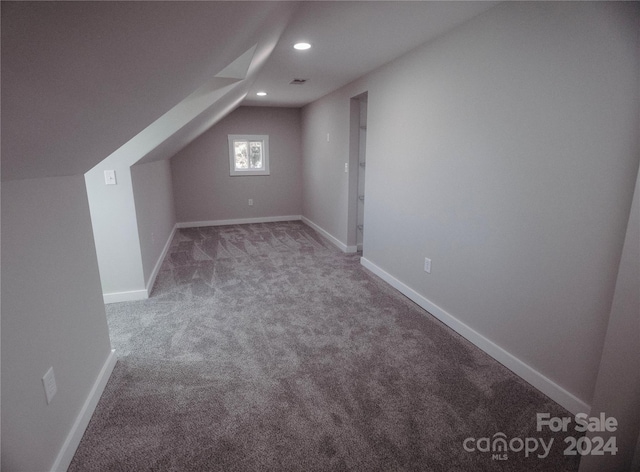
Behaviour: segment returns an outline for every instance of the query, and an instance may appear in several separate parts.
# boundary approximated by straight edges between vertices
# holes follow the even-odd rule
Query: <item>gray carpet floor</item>
[[[563,455],[563,437],[535,431],[536,412],[549,412],[553,417],[570,414],[363,268],[357,255],[344,255],[301,222],[276,223],[178,230],[149,300],[106,305],[111,338],[119,360],[71,464],[69,471],[556,471],[576,471],[579,459]],[[555,439],[547,458],[510,451],[506,460],[492,460],[491,452],[466,452],[463,447],[464,438],[492,437],[499,432],[507,437]]]

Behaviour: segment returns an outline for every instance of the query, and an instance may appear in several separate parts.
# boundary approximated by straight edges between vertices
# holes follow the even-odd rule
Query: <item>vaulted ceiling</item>
[[[493,6],[496,2],[277,2],[273,1],[239,2],[12,2],[2,1],[1,117],[2,121],[2,180],[82,174],[117,151],[132,162],[168,158],[238,105],[302,106],[349,82]],[[292,49],[293,43],[303,39],[313,44],[311,50],[299,52]],[[288,85],[293,78],[309,79],[303,86]],[[256,97],[257,90],[266,90],[267,97]]]

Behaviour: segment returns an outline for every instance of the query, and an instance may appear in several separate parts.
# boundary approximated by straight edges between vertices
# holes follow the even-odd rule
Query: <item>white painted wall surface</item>
[[[139,244],[141,255],[145,285],[148,286],[154,269],[163,253],[164,248],[172,234],[176,221],[174,208],[170,164],[168,160],[154,162],[131,166],[131,172],[139,238]]]
[[[85,174],[86,187],[90,209],[103,293],[107,302],[109,296],[133,292],[141,294],[138,298],[146,298],[142,295],[145,288],[145,284],[133,189],[131,171],[128,163],[102,162]],[[105,185],[104,173],[106,169],[115,170],[117,185]]]
[[[2,331],[1,355],[2,367],[2,452],[1,469],[7,471],[41,471],[50,470],[60,450],[110,353],[110,345],[83,176],[73,176],[2,182]],[[41,378],[52,365],[57,383],[57,394],[47,406]]]
[[[640,174],[638,174],[635,193],[627,230],[603,352],[592,405],[591,416],[597,416],[604,412],[606,416],[616,418],[619,423],[616,431],[610,433],[604,432],[588,433],[589,437],[600,436],[607,441],[614,436],[619,450],[615,455],[606,454],[602,456],[590,455],[581,459],[580,472],[595,472],[609,470],[636,470],[640,464],[635,465],[636,469],[631,468],[640,430],[640,369],[638,365],[640,358]]]
[[[348,154],[349,98],[368,90],[367,187],[365,258],[522,362],[565,391],[560,401],[586,407],[592,399],[638,166],[638,6],[632,4],[520,2],[501,5],[336,92],[303,109],[304,189],[302,214],[338,238],[346,241],[347,183],[341,164]],[[432,258],[432,274],[423,272],[424,257]],[[326,143],[326,132],[331,132],[334,140]]]
[[[223,119],[181,151],[171,158],[171,164],[177,222],[192,222],[300,215],[302,195],[301,177],[300,110],[288,108],[252,107],[240,107]],[[229,176],[228,134],[269,134],[270,176]],[[253,199],[253,206],[248,205],[248,199]]]
[[[348,217],[349,199],[349,173],[344,172],[345,163],[349,163],[351,172],[357,172],[349,149],[351,120],[350,107],[350,99],[366,91],[365,81],[359,80],[302,109],[303,183],[303,216],[323,229],[345,245],[355,245],[355,232],[349,237]]]

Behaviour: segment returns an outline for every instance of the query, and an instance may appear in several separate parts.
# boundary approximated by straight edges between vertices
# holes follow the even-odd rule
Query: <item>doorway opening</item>
[[[365,217],[365,193],[367,118],[368,92],[365,92],[352,98],[350,105],[350,166],[351,170],[349,178],[349,191],[350,199],[348,225],[348,245],[355,251],[362,253],[364,249]]]

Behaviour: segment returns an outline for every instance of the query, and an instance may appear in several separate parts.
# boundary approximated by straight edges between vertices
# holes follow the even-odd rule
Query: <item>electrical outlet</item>
[[[49,369],[43,377],[42,380],[46,396],[47,404],[50,404],[57,391],[57,387],[52,366]]]
[[[425,258],[424,265],[424,271],[428,273],[431,273],[431,259],[427,258]]]
[[[251,206],[253,206],[253,199],[249,199],[248,201],[248,205]]]
[[[344,168],[344,172],[347,173],[348,173],[348,163],[345,163]]]

